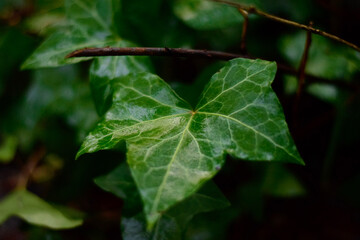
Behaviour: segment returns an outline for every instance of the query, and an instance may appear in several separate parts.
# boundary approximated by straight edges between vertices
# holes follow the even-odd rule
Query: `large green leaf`
[[[127,158],[130,168],[143,200],[145,213],[150,227],[155,223],[161,213],[176,203],[196,192],[203,183],[214,176],[220,169],[223,164],[226,153],[238,158],[250,160],[284,161],[298,163],[303,163],[290,136],[279,101],[270,86],[276,71],[275,63],[259,60],[237,59],[231,61],[218,73],[214,75],[204,91],[197,107],[194,111],[189,104],[177,96],[165,82],[157,76],[145,73],[129,75],[114,85],[113,105],[104,118],[86,139],[78,153],[77,157],[85,153],[114,148],[118,143],[126,140],[128,149]]]
[[[145,72],[152,71],[151,63],[148,57],[120,56],[113,57],[104,57],[95,59],[91,66],[90,73],[90,82],[92,93],[94,100],[96,108],[99,114],[102,115],[108,110],[111,105],[112,96],[113,90],[111,85],[115,80],[119,80],[130,73]],[[126,41],[121,41],[114,45],[114,47],[131,47],[135,46],[131,43]]]
[[[78,217],[72,217],[67,214],[67,211],[63,211],[52,206],[46,202],[35,195],[23,189],[20,190],[17,190],[6,196],[7,197],[0,202],[0,224],[4,222],[8,218],[15,215],[23,219],[31,224],[38,225],[54,229],[62,229],[73,228],[78,226],[82,224],[82,219]]]
[[[65,29],[61,29],[50,36],[26,61],[21,68],[27,69],[43,67],[53,67],[87,60],[90,58],[83,58],[65,59],[66,55],[75,50],[87,47],[102,47],[114,44],[115,42],[119,40],[114,29],[113,22],[113,17],[119,6],[118,1],[112,0],[66,0],[66,14],[68,22],[68,27]]]

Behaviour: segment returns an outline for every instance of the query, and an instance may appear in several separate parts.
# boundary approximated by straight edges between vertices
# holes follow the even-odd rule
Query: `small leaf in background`
[[[126,162],[123,162],[116,168],[105,176],[98,177],[94,180],[97,185],[104,190],[112,193],[118,197],[124,200],[125,204],[122,214],[126,216],[135,214],[141,211],[142,205],[141,199],[135,183],[131,175],[130,169]]]
[[[13,112],[6,120],[6,129],[18,137],[20,145],[31,145],[32,140],[40,133],[36,127],[40,121],[53,116],[57,116],[64,119],[66,123],[76,131],[78,140],[83,138],[94,125],[98,119],[95,108],[93,104],[89,88],[87,83],[82,81],[80,75],[78,66],[73,65],[54,69],[47,69],[37,70],[32,73],[33,82],[17,108],[13,108]]]
[[[122,6],[117,23],[118,30],[121,36],[142,46],[165,47],[163,46],[172,47],[188,47],[192,46],[194,39],[193,32],[188,29],[181,21],[174,16],[171,10],[174,1],[152,0],[147,0],[146,3],[142,1],[122,1]]]
[[[265,177],[262,190],[266,194],[277,197],[295,197],[304,195],[307,192],[303,186],[294,175],[283,166],[278,164],[271,164],[268,168]]]
[[[51,67],[60,66],[66,64],[76,63],[82,61],[90,59],[91,58],[79,58],[65,59],[66,55],[75,50],[87,47],[102,47],[111,45],[117,42],[116,38],[117,38],[113,24],[113,19],[114,13],[117,9],[112,0],[96,0],[92,1],[80,0],[66,0],[66,7],[65,11],[67,18],[69,27],[65,29],[61,29],[53,34],[42,43],[38,48],[25,62],[22,67],[24,69],[30,69],[44,67]]]
[[[131,171],[144,202],[144,208],[150,229],[154,225],[161,213],[178,202],[190,196],[198,190],[204,182],[213,177],[220,169],[224,162],[224,157],[227,153],[242,159],[251,160],[283,161],[304,164],[289,134],[280,104],[270,86],[276,71],[276,65],[267,61],[242,59],[236,59],[231,61],[217,73],[213,76],[203,93],[196,110],[191,110],[190,105],[176,95],[164,81],[155,75],[145,73],[129,75],[114,85],[113,105],[99,124],[85,140],[77,156],[105,149],[112,149],[121,142],[126,141],[128,150],[127,158]]]
[[[0,142],[0,163],[7,163],[11,161],[14,158],[16,151],[18,143],[17,138],[13,136],[3,136],[2,140]]]
[[[77,216],[75,217],[70,216],[64,212],[52,206],[48,203],[31,193],[24,189],[16,190],[5,197],[0,203],[0,224],[4,222],[8,218],[12,216],[17,216],[21,218],[31,224],[42,226],[54,229],[64,229],[73,228],[78,226],[82,224],[82,219]]]
[[[146,72],[153,72],[152,67],[149,57],[119,56],[112,56],[110,57],[96,58],[93,62],[90,69],[90,84],[94,101],[97,111],[99,115],[103,115],[107,111],[111,105],[112,101],[112,96],[113,90],[111,86],[115,80],[117,81],[121,81],[121,77],[128,75],[129,73]],[[117,42],[113,47],[135,47],[132,43],[125,41]]]
[[[360,58],[357,52],[349,47],[333,43],[329,39],[313,34],[312,37],[312,42],[310,46],[309,54],[306,68],[306,72],[319,77],[323,77],[329,79],[339,79],[350,80],[354,75],[360,71]],[[279,48],[284,57],[295,67],[299,66],[305,45],[306,33],[304,32],[300,32],[296,34],[284,36],[280,41]]]
[[[174,11],[176,15],[188,25],[195,29],[201,30],[205,30],[218,29],[235,25],[239,25],[243,22],[243,18],[236,8],[219,3],[203,0],[177,0],[174,5]]]

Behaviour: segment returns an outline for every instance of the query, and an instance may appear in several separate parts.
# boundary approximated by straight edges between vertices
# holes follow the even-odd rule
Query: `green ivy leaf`
[[[203,183],[214,176],[220,169],[223,164],[226,153],[238,158],[250,160],[284,161],[303,164],[289,133],[280,104],[270,86],[276,71],[276,64],[260,60],[234,59],[214,75],[202,94],[200,101],[195,110],[187,103],[176,95],[168,85],[157,76],[145,73],[134,75],[129,75],[114,85],[113,105],[104,118],[86,139],[78,153],[77,157],[85,153],[93,152],[104,149],[112,149],[120,142],[127,141],[127,160],[144,203],[144,208],[149,226],[153,226],[161,213],[173,205],[196,192]]]
[[[222,194],[215,184],[211,181],[210,181],[202,187],[199,191],[183,201],[177,204],[161,215],[161,216],[154,229],[150,232],[146,231],[146,226],[143,214],[139,214],[130,218],[124,218],[122,221],[123,233],[123,237],[125,240],[144,239],[142,240],[157,239],[180,240],[188,225],[191,219],[197,214],[227,207],[230,205],[226,198]]]
[[[108,45],[112,45],[119,40],[113,26],[114,13],[119,7],[118,1],[112,0],[66,0],[66,14],[69,28],[65,29],[61,29],[50,36],[25,62],[22,67],[24,69],[28,69],[44,67],[54,67],[78,62],[90,59],[91,58],[83,58],[65,59],[66,55],[75,50],[87,47],[103,47]]]
[[[153,71],[151,63],[148,57],[120,56],[110,57],[106,57],[96,58],[92,64],[90,70],[90,82],[92,93],[97,111],[98,111],[99,115],[103,115],[107,111],[111,105],[112,101],[112,96],[113,90],[111,86],[115,79],[121,80],[121,77],[128,75],[130,73],[145,72],[149,72]],[[126,41],[121,41],[114,45],[114,47],[134,47],[134,44]]]
[[[54,229],[64,229],[73,228],[78,226],[82,224],[82,219],[78,217],[70,217],[67,213],[67,211],[63,211],[56,208],[52,206],[40,198],[24,189],[16,190],[10,194],[6,196],[7,197],[0,202],[0,224],[2,224],[5,220],[11,216],[17,216],[23,219],[31,224],[38,225]]]

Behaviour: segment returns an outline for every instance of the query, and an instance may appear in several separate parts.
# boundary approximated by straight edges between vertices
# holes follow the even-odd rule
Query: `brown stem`
[[[238,9],[240,13],[241,13],[244,18],[242,33],[241,40],[241,51],[242,53],[246,53],[247,52],[246,47],[246,40],[248,25],[249,21],[248,16],[248,12],[244,10],[240,9]]]
[[[46,152],[46,150],[44,146],[41,146],[35,150],[31,155],[28,160],[26,164],[23,168],[18,178],[17,188],[26,188],[28,182],[34,170],[38,164],[41,159],[45,156]]]
[[[308,58],[309,51],[312,39],[311,38],[311,32],[307,32],[305,46],[301,61],[298,71],[299,73],[299,81],[297,91],[297,95],[300,96],[304,86],[305,80],[306,75],[305,70]],[[311,22],[310,24],[312,24]]]
[[[293,119],[295,128],[297,126],[297,122],[299,110],[300,101],[302,92],[305,84],[305,80],[306,76],[305,70],[308,58],[309,51],[311,43],[311,32],[307,32],[306,40],[304,49],[300,64],[298,70],[298,85],[296,93],[296,95],[293,108]],[[312,24],[312,22],[310,22],[310,27]]]
[[[248,56],[230,53],[216,51],[202,50],[193,49],[171,48],[149,48],[141,47],[119,48],[106,47],[104,48],[86,48],[74,51],[66,56],[66,58],[78,57],[109,56],[121,56],[125,55],[148,56],[159,56],[182,57],[194,57],[214,59],[223,60],[229,60],[234,58],[243,57],[248,57]]]
[[[247,6],[240,4],[224,0],[210,0],[212,1],[226,4],[246,11],[250,14],[251,13],[264,17],[271,20],[292,26],[302,29],[315,34],[320,35],[341,43],[346,45],[360,52],[360,47],[335,35],[326,32],[315,28],[314,27],[302,24],[289,20],[275,16],[260,10],[253,6]]]

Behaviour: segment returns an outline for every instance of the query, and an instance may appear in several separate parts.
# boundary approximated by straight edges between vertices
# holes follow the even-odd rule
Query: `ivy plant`
[[[251,161],[275,161],[299,164],[304,164],[290,134],[281,105],[271,86],[277,70],[276,63],[263,60],[254,60],[239,58],[229,61],[209,79],[199,98],[197,105],[193,106],[179,96],[166,81],[157,75],[151,59],[147,57],[118,56],[95,58],[91,64],[89,74],[90,84],[93,100],[100,120],[84,139],[76,158],[88,153],[92,153],[102,150],[121,150],[126,148],[126,162],[119,161],[120,165],[107,175],[95,179],[95,184],[125,200],[124,213],[122,221],[124,239],[180,239],[188,223],[195,214],[226,207],[230,204],[211,180],[222,168],[228,155],[235,159]],[[129,1],[111,0],[65,0],[65,14],[68,25],[60,27],[46,39],[22,65],[22,69],[33,69],[59,66],[77,63],[92,58],[65,58],[69,53],[80,48],[113,46],[118,47],[136,46],[136,31],[143,32],[148,30],[131,28],[135,21],[124,6],[136,8],[136,4]],[[242,22],[242,18],[232,8],[213,3],[194,1],[175,2],[173,10],[174,25],[183,22],[183,30],[190,32],[194,29],[206,30],[231,26]],[[26,196],[25,207],[46,208],[56,220],[39,223],[46,226],[55,227],[56,221],[63,221],[63,228],[74,227],[81,224],[81,220],[64,219],[64,216],[24,190],[12,194],[10,198]],[[1,219],[6,218],[10,215],[19,215],[34,224],[39,224],[37,220],[12,207]],[[160,1],[151,0],[151,10],[144,18],[145,22],[156,18]],[[9,200],[5,200],[0,206],[1,210],[7,208]],[[207,10],[198,15],[196,8]],[[218,19],[217,11],[221,14],[223,22]],[[228,17],[229,12],[237,17]],[[214,20],[208,13],[216,15]],[[177,46],[183,46],[184,42],[179,42]]]

